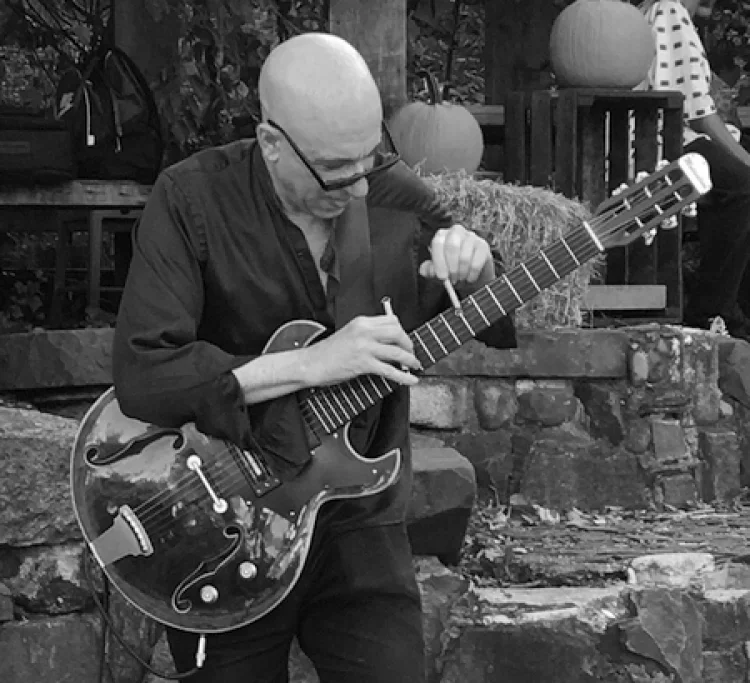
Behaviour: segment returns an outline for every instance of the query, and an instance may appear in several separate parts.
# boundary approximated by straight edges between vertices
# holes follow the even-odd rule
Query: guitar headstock
[[[629,244],[641,236],[645,236],[657,229],[668,219],[682,211],[711,189],[710,168],[704,157],[696,153],[689,153],[666,165],[601,203],[589,225],[605,249]]]

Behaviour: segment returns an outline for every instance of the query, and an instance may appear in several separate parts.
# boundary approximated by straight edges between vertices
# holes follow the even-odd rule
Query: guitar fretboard
[[[464,299],[459,310],[448,309],[410,333],[417,358],[425,369],[433,365],[487,329],[493,324],[566,276],[600,252],[600,245],[588,225],[584,224],[515,268],[511,272],[502,275]],[[332,433],[394,391],[391,381],[377,375],[365,375],[343,383],[310,391],[303,400],[303,412],[311,429],[317,433]]]

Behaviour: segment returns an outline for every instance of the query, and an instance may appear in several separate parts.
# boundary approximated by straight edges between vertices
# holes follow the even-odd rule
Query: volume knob
[[[201,600],[205,603],[210,604],[214,603],[218,600],[219,596],[219,591],[215,586],[211,585],[206,585],[201,588],[200,593]]]
[[[255,564],[249,561],[245,561],[240,564],[238,570],[240,578],[244,580],[250,580],[256,577],[258,572]]]

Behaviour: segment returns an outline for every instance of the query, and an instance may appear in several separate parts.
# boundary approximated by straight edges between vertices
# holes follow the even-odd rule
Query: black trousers
[[[714,316],[719,315],[728,320],[736,319],[740,314],[740,288],[750,260],[750,167],[737,160],[711,140],[700,138],[686,146],[685,152],[697,152],[703,155],[709,163],[713,188],[704,203],[699,204],[698,221],[700,252],[700,263],[696,276],[695,290],[687,304],[686,317]]]
[[[290,646],[295,634],[302,649],[312,661],[322,683],[422,683],[424,679],[424,651],[420,595],[413,569],[411,550],[404,524],[358,529],[327,538],[325,532],[316,532],[309,559],[296,586],[278,607],[254,623],[231,632],[207,636],[207,659],[201,672],[187,679],[191,683],[287,683]],[[196,634],[168,629],[168,640],[177,669],[182,672],[193,668],[197,642]]]

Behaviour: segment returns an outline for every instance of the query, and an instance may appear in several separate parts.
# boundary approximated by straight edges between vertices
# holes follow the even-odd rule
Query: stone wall
[[[748,440],[747,412],[750,401],[742,374],[750,371],[746,344],[704,332],[677,327],[653,325],[626,329],[521,333],[517,350],[497,352],[478,344],[468,346],[435,366],[413,391],[412,425],[418,432],[436,436],[466,455],[476,467],[479,483],[494,490],[502,502],[519,492],[527,501],[555,509],[600,509],[606,506],[641,507],[667,505],[681,507],[695,501],[727,500],[737,495],[750,477],[750,462],[742,447]]]
[[[419,527],[418,521],[461,519],[474,502],[475,480],[502,500],[516,492],[532,503],[555,509],[597,509],[605,506],[677,508],[698,501],[730,501],[747,483],[747,412],[750,408],[750,344],[674,327],[652,326],[626,329],[521,333],[517,350],[493,351],[476,343],[439,364],[414,388],[412,420],[419,464],[412,519],[418,576],[423,597],[429,683],[580,683],[590,681],[677,683],[740,683],[748,680],[750,571],[743,558],[721,558],[708,554],[659,555],[623,561],[624,580],[588,587],[542,587],[476,584],[457,568],[448,568],[457,524],[435,537],[435,526]],[[63,680],[98,682],[103,631],[82,571],[81,539],[68,497],[68,455],[77,422],[63,417],[0,404],[0,682],[58,683]],[[78,334],[52,333],[0,339],[0,390],[13,400],[34,400],[74,414],[86,406],[69,403],[76,395],[94,392],[108,383],[110,331],[90,330]],[[158,628],[113,594],[109,609],[116,626],[143,656],[171,666]],[[119,683],[155,682],[108,636],[108,659]],[[317,679],[299,652],[292,661],[293,683],[311,683]]]

